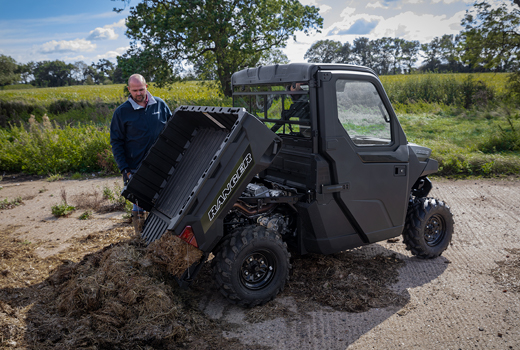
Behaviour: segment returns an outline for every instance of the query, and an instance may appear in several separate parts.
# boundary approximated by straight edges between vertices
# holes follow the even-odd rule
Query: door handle
[[[346,191],[350,189],[350,183],[346,183],[330,185],[321,185],[321,193],[323,194],[327,194],[337,192]]]

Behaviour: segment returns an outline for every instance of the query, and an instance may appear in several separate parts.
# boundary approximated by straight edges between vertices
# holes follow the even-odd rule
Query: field
[[[518,103],[507,89],[507,74],[422,74],[387,76],[380,77],[410,142],[425,145],[433,149],[432,157],[440,161],[440,176],[492,176],[517,174],[520,169],[520,128]],[[0,170],[14,173],[18,172],[43,175],[65,173],[103,171],[109,173],[115,170],[109,149],[108,125],[114,109],[126,99],[123,84],[99,86],[74,86],[55,88],[0,90],[0,146],[3,151],[0,155]],[[231,99],[221,96],[213,82],[179,82],[168,88],[148,87],[151,93],[164,99],[172,110],[182,104],[199,105],[231,106]]]

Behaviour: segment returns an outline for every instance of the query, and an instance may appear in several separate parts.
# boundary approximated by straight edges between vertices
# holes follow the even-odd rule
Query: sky
[[[126,52],[130,45],[130,41],[125,35],[125,19],[129,14],[128,8],[119,14],[111,10],[122,3],[109,0],[0,0],[0,54],[10,56],[20,63],[26,63],[30,61],[61,60],[70,63],[82,61],[88,64],[95,63],[103,58],[116,62],[116,57]],[[290,39],[284,51],[291,62],[304,62],[304,54],[315,41],[327,39],[351,43],[355,38],[364,37],[375,39],[386,36],[418,41],[426,43],[445,34],[458,34],[462,28],[460,24],[466,10],[471,8],[474,0],[300,0],[301,4],[319,7],[324,23],[321,33],[313,33],[308,36],[302,33],[297,33],[296,40]],[[138,0],[131,0],[130,6],[138,4]]]

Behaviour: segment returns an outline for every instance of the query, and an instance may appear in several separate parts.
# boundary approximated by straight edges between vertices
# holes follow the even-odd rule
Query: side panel
[[[309,252],[323,254],[330,254],[360,246],[364,244],[361,238],[355,231],[347,218],[331,196],[329,201],[320,203],[317,200],[310,203],[298,203],[297,206],[299,218],[300,246],[302,253]]]

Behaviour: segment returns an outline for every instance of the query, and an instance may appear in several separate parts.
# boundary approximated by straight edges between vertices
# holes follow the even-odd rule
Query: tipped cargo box
[[[180,106],[175,112],[156,142],[150,150],[144,160],[123,191],[123,196],[149,212],[142,235],[148,243],[160,238],[167,230],[177,235],[186,234],[192,235],[192,243],[204,252],[210,252],[223,236],[223,219],[254,176],[268,167],[275,157],[281,145],[281,139],[256,118],[241,108],[230,108],[187,106]]]

